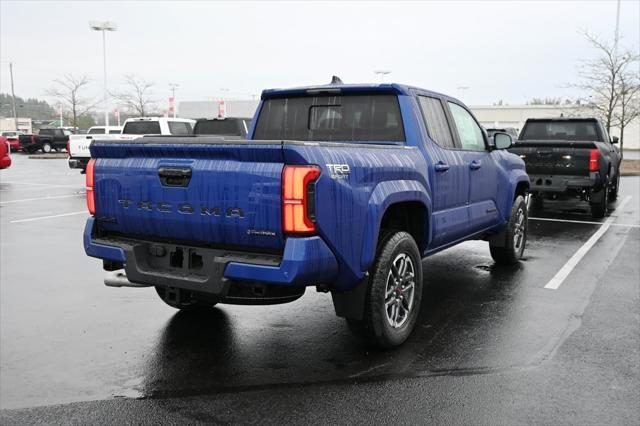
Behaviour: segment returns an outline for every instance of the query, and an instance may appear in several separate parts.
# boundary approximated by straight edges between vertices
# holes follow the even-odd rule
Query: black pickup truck
[[[224,118],[204,119],[200,119],[196,121],[193,132],[196,135],[213,135],[230,137],[229,139],[234,139],[238,138],[242,139],[246,138],[248,132],[251,124],[251,118],[246,118],[226,117]]]
[[[30,153],[34,153],[39,150],[41,150],[45,153],[49,153],[53,150],[65,150],[69,139],[70,132],[63,129],[56,128],[54,129],[41,129],[37,135],[34,134],[20,135],[19,138],[20,149],[25,152]]]
[[[562,118],[528,119],[519,135],[518,142],[509,150],[513,153],[519,155],[525,162],[527,172],[530,178],[530,190],[533,197],[533,208],[542,209],[545,198],[561,198],[575,196],[590,203],[592,216],[599,219],[606,214],[608,202],[617,198],[619,186],[619,172],[621,160],[620,150],[614,145],[619,141],[617,137],[611,139],[600,122],[594,118]]]

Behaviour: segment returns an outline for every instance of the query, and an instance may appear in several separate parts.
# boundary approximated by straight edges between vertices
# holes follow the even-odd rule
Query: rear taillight
[[[86,196],[87,206],[90,214],[93,215],[95,214],[95,204],[94,181],[94,175],[95,159],[89,159],[86,169]]]
[[[33,144],[35,143],[35,136],[33,133],[30,138],[30,143]]]
[[[599,163],[600,153],[598,149],[592,149],[590,150],[589,161],[589,171],[591,172],[595,172],[599,171]]]
[[[285,166],[283,172],[282,208],[283,212],[283,229],[285,233],[307,234],[316,232],[315,215],[315,182],[320,174],[320,168],[317,166]]]
[[[66,150],[69,157],[70,155],[70,143],[68,140],[66,144]]]

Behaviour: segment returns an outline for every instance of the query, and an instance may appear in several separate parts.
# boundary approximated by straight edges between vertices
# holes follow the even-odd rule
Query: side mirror
[[[612,139],[611,143],[613,144],[617,144],[619,142],[619,138],[617,136],[613,136]]]
[[[494,144],[496,149],[507,149],[511,147],[513,143],[511,135],[510,135],[506,133],[498,132],[493,135]]]

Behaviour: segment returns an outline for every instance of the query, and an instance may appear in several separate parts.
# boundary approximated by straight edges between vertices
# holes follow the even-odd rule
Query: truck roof
[[[261,99],[284,97],[292,95],[311,94],[351,93],[369,93],[373,92],[392,93],[398,95],[402,95],[411,96],[417,93],[421,94],[438,96],[456,100],[458,100],[447,95],[413,86],[395,83],[365,83],[361,84],[333,84],[293,87],[294,88],[281,88],[267,89],[262,92]]]
[[[598,121],[598,119],[594,117],[551,117],[547,118],[528,118],[527,121],[535,122],[552,121]]]
[[[133,117],[126,120],[125,119],[124,125],[128,122],[141,121],[156,121],[160,122],[175,121],[182,122],[195,123],[195,120],[191,119],[178,118],[166,117]]]

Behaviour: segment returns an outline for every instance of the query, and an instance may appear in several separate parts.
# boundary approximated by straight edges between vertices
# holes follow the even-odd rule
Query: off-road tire
[[[593,218],[598,219],[604,218],[607,212],[609,199],[609,189],[608,176],[603,187],[603,188],[600,190],[604,192],[603,196],[601,200],[597,202],[590,202],[591,213]]]
[[[616,172],[616,177],[615,181],[613,185],[610,185],[609,192],[609,201],[616,201],[618,197],[620,181],[620,172],[619,168]]]
[[[531,196],[531,202],[530,200],[531,210],[534,211],[540,211],[544,209],[544,199],[542,195],[538,194]]]
[[[369,272],[369,278],[364,309],[364,315],[362,321],[348,320],[349,328],[362,337],[367,345],[382,348],[392,348],[400,345],[409,337],[415,325],[419,313],[423,287],[421,257],[418,247],[412,236],[406,232],[390,230],[381,230],[375,261]],[[409,276],[409,267],[414,271],[412,280],[407,279],[395,280],[399,274],[398,268],[392,271],[393,261],[401,262],[405,260],[405,278]],[[393,316],[395,311],[395,318],[402,320],[396,322],[388,316]],[[398,306],[394,307],[390,305],[390,300]],[[389,293],[389,288],[397,289]],[[404,311],[404,315],[400,315],[400,311]]]
[[[511,214],[505,233],[505,240],[504,245],[500,246],[495,245],[490,242],[490,252],[494,261],[499,264],[506,264],[510,265],[518,263],[522,257],[526,246],[528,221],[527,207],[523,196],[517,196],[513,203]]]

